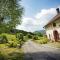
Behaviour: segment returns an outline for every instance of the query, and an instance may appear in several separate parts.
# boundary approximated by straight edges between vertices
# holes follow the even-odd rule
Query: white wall
[[[46,32],[48,39],[54,40],[54,38],[53,31],[56,30],[58,31],[59,35],[60,38],[60,19],[57,20],[53,22],[57,23],[56,24],[56,27],[53,27],[53,23],[52,23],[45,27],[46,28]],[[50,38],[49,36],[50,33]]]
[[[59,35],[60,38],[60,27],[56,28],[58,27],[51,29],[48,30],[47,28],[46,33],[49,40],[52,39],[50,40],[54,40],[54,38],[53,31],[56,30],[58,31]],[[50,33],[50,38],[49,36]]]
[[[49,40],[51,39],[52,41],[54,39],[53,32],[52,28],[51,30],[47,30],[46,33]],[[50,36],[49,37],[49,35],[50,35]]]

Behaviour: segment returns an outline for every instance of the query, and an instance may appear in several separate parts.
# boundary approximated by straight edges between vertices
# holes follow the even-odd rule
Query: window
[[[53,27],[56,27],[56,23],[53,23]]]

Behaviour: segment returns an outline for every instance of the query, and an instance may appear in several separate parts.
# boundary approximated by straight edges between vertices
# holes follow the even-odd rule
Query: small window
[[[53,23],[53,27],[56,27],[56,23]]]

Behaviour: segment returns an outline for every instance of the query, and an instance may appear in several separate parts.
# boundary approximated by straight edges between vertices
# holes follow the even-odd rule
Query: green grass
[[[6,47],[6,44],[0,44],[0,49]]]
[[[48,45],[52,47],[60,48],[60,42],[49,42]]]
[[[7,44],[0,44],[0,60],[23,60],[24,54],[22,49],[18,48],[9,48],[5,45]]]

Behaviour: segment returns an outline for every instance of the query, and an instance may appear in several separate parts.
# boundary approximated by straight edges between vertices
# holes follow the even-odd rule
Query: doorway
[[[59,40],[59,34],[57,30],[54,30],[53,32],[54,38],[56,42]]]

